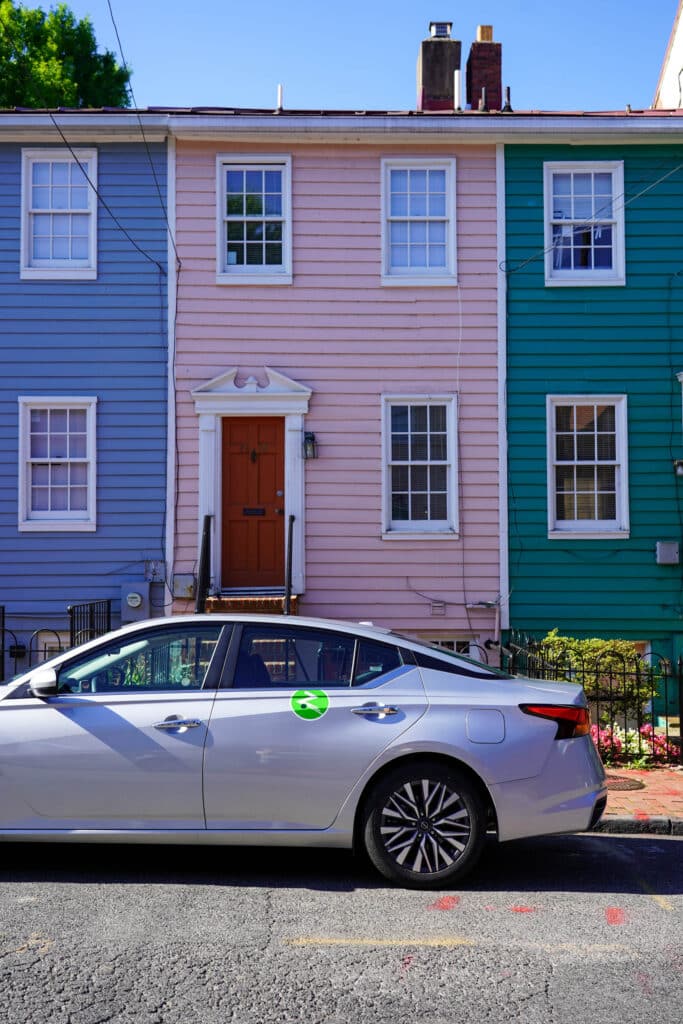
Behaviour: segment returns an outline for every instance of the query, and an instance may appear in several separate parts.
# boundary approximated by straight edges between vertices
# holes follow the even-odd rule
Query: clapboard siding
[[[98,208],[98,275],[95,281],[20,281],[19,272],[21,146],[0,145],[0,342],[4,372],[0,381],[0,604],[5,605],[9,626],[27,631],[43,626],[66,627],[68,604],[112,597],[117,614],[121,582],[143,578],[144,560],[164,558],[167,428],[166,424],[167,296],[166,257],[166,153],[164,145],[127,143],[98,145],[98,189],[105,204]],[[93,533],[20,533],[17,528],[18,395],[97,395],[97,530]]]
[[[177,241],[183,265],[179,285],[177,325],[177,440],[179,455],[179,497],[177,507],[176,571],[193,571],[197,558],[198,423],[190,391],[235,365],[247,374],[269,366],[313,390],[306,428],[316,433],[320,458],[306,464],[306,591],[299,606],[304,613],[374,619],[397,627],[490,635],[494,612],[468,612],[465,604],[497,599],[500,589],[499,553],[495,155],[492,147],[408,149],[401,156],[456,156],[458,287],[381,287],[381,157],[397,155],[391,147],[294,145],[281,149],[292,156],[293,285],[286,286],[220,286],[215,283],[216,155],[230,152],[226,145],[177,142]],[[381,541],[381,394],[459,394],[459,475],[460,539]],[[431,615],[431,600],[448,601],[446,617]],[[274,147],[239,146],[237,152],[275,152]]]
[[[683,629],[681,566],[656,566],[655,549],[657,540],[681,540],[683,533],[681,482],[673,475],[672,459],[683,455],[681,424],[681,387],[675,375],[683,369],[683,279],[680,274],[680,239],[683,228],[683,175],[680,170],[648,189],[682,163],[683,147],[637,145],[572,147],[548,146],[506,147],[508,314],[508,410],[511,621],[517,629],[541,632],[556,626],[566,634],[619,636],[648,641],[658,650],[680,652]],[[628,434],[630,539],[604,540],[547,539],[546,436],[546,394],[626,394],[628,402]],[[625,182],[626,286],[591,288],[545,288],[543,258],[543,162],[547,160],[623,160]]]

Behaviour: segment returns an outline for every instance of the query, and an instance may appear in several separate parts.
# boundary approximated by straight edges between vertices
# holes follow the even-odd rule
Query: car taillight
[[[567,739],[588,734],[590,730],[590,713],[587,707],[552,705],[525,704],[520,706],[520,710],[526,714],[547,719],[556,722],[557,728],[555,739]]]

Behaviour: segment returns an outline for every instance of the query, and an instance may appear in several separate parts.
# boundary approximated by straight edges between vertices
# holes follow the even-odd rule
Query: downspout
[[[167,445],[166,488],[166,526],[165,549],[166,567],[165,578],[164,611],[168,612],[173,603],[173,579],[175,540],[175,508],[177,445],[175,393],[176,389],[175,374],[177,282],[180,268],[174,242],[176,231],[176,145],[175,138],[169,135],[167,139],[167,239],[168,292],[167,305]]]
[[[509,577],[508,498],[507,380],[507,275],[504,269],[506,256],[506,193],[505,170],[505,146],[499,142],[496,147],[497,258],[498,273],[497,277],[498,389],[499,482],[499,539],[500,581],[499,614],[496,618],[496,640],[500,640],[500,632],[510,629],[509,602],[510,581]]]

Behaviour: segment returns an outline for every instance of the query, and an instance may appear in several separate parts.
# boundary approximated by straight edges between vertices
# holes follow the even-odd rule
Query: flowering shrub
[[[628,763],[635,767],[639,767],[676,760],[678,756],[678,748],[663,735],[656,733],[652,724],[644,724],[639,729],[631,728],[625,730],[614,724],[603,726],[593,724],[591,728],[591,736],[598,749],[605,764],[611,765]]]

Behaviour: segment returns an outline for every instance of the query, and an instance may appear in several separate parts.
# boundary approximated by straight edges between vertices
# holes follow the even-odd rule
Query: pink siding
[[[485,637],[493,634],[494,611],[465,605],[497,600],[500,588],[499,556],[495,154],[492,147],[457,147],[445,154],[456,156],[458,287],[382,287],[380,282],[381,158],[397,152],[364,145],[261,147],[266,152],[286,152],[292,155],[294,284],[287,286],[215,285],[216,154],[230,152],[228,144],[177,143],[177,244],[183,267],[179,277],[177,334],[178,498],[175,572],[193,571],[197,556],[198,423],[190,391],[233,366],[256,373],[266,364],[313,390],[306,428],[315,431],[319,444],[319,460],[306,463],[306,590],[300,605],[302,613],[371,620],[398,628]],[[458,393],[460,539],[381,540],[381,393]],[[448,602],[446,616],[433,615],[430,598]],[[446,153],[416,146],[413,156]],[[260,148],[237,143],[235,152],[258,152]]]

